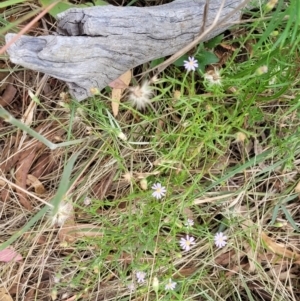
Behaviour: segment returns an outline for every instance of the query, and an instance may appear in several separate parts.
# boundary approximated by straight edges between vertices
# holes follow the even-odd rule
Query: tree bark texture
[[[202,26],[206,0],[177,0],[165,5],[150,7],[118,7],[109,5],[82,9],[70,9],[58,15],[58,24],[57,35],[36,37],[24,36],[11,45],[8,51],[11,61],[24,67],[42,72],[66,82],[69,87],[71,95],[76,99],[80,101],[92,95],[91,89],[96,88],[100,90],[128,70],[148,61],[173,54],[194,40],[200,33]],[[206,22],[206,27],[212,24],[223,0],[211,0],[209,6]],[[240,17],[238,12],[231,17],[225,24],[216,28],[206,36],[204,40],[208,40],[227,29],[232,21],[237,21]],[[241,0],[226,0],[220,18],[225,17],[243,2]],[[6,43],[13,38],[14,34],[6,34]]]

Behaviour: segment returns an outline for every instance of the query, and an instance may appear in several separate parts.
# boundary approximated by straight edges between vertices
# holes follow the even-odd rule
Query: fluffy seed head
[[[215,70],[211,70],[207,71],[204,75],[205,80],[206,80],[212,85],[221,85],[221,77],[219,72],[216,68]]]
[[[258,68],[257,67],[256,74],[259,75],[266,74],[268,71],[268,66],[264,65],[262,66]]]
[[[67,219],[72,217],[73,213],[73,206],[70,202],[66,202],[62,201],[59,206],[58,209],[57,213],[54,215],[53,216],[50,212],[49,218],[51,219],[51,225],[61,227],[65,223]]]
[[[129,100],[132,106],[138,110],[142,110],[145,109],[146,106],[150,104],[150,99],[153,94],[153,93],[150,86],[148,81],[146,81],[140,86],[130,87],[129,89],[130,91]]]

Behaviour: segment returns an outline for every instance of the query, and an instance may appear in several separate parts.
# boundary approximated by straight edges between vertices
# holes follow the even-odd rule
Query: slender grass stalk
[[[59,205],[63,199],[65,199],[68,190],[71,182],[74,182],[74,179],[70,181],[70,177],[76,160],[84,148],[81,151],[71,156],[70,160],[65,167],[63,173],[59,186],[55,195],[49,203],[51,204],[45,206],[36,213],[20,230],[15,233],[6,241],[0,245],[0,251],[6,248],[14,242],[34,225],[38,221],[49,211],[49,208],[51,208],[51,215],[55,215],[57,213]]]
[[[20,121],[16,119],[8,112],[3,108],[0,107],[0,117],[2,118],[7,122],[19,128],[38,140],[52,150],[54,150],[61,147],[64,147],[72,145],[79,144],[87,140],[88,140],[88,138],[84,138],[71,141],[68,141],[56,144],[50,141],[42,135],[38,133]]]

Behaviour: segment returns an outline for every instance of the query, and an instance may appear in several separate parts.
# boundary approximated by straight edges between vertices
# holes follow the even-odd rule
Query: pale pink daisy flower
[[[172,279],[169,279],[166,285],[165,286],[165,290],[174,290],[177,284],[176,282],[172,281]]]
[[[146,273],[141,271],[137,271],[136,274],[137,282],[140,283],[140,284],[145,282]]]
[[[184,66],[187,71],[195,71],[196,69],[197,67],[198,69],[198,61],[193,57],[189,57],[188,61],[185,60],[184,62]]]
[[[161,199],[164,195],[165,197],[166,192],[166,188],[159,183],[154,184],[151,188],[155,191],[151,195],[157,199]]]
[[[226,236],[221,232],[217,233],[214,237],[215,244],[218,248],[222,248],[223,247],[227,244],[226,239],[227,241],[227,236]]]
[[[194,246],[195,242],[195,238],[188,235],[186,235],[186,238],[181,238],[180,240],[180,244],[181,248],[185,251],[189,251],[191,248],[193,244]]]

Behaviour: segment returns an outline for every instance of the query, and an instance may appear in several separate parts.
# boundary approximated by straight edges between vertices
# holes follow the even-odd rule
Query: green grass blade
[[[23,3],[25,1],[23,0],[9,0],[5,1],[1,3],[0,4],[0,8],[6,8],[4,7],[15,5],[19,3]]]
[[[64,198],[66,193],[69,188],[69,181],[72,170],[76,160],[80,154],[83,150],[73,155],[72,156],[66,166],[63,172],[62,178],[59,185],[58,189],[53,199],[49,202],[49,206],[45,206],[34,215],[25,226],[14,234],[5,242],[0,245],[0,250],[7,248],[11,244],[27,231],[38,221],[49,211],[50,203],[53,207],[52,212],[55,213],[57,212],[57,209],[60,203]]]

